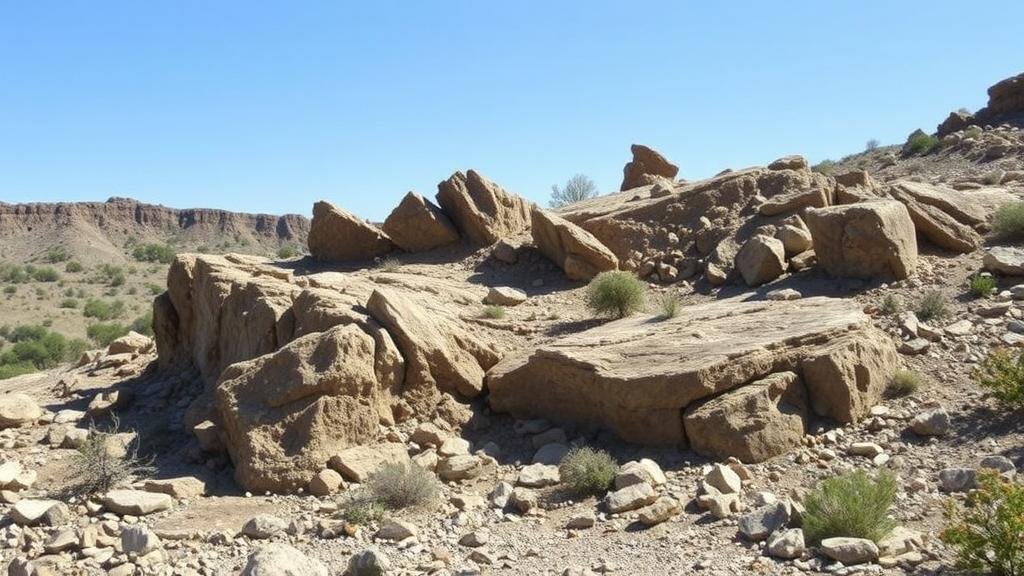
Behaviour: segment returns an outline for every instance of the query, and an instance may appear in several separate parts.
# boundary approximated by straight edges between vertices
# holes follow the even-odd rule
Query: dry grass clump
[[[588,307],[597,314],[619,318],[624,318],[643,308],[646,285],[632,273],[625,271],[607,271],[601,273],[591,281],[587,288],[586,296]]]
[[[896,524],[888,515],[896,496],[897,484],[893,475],[885,470],[873,478],[860,469],[846,474],[826,479],[807,495],[804,501],[806,510],[803,516],[803,529],[810,542],[816,542],[833,537],[844,537],[863,538],[877,542],[889,534]]]

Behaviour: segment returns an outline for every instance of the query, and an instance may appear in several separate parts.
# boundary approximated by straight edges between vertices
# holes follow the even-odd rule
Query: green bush
[[[60,303],[60,308],[70,309],[77,308],[78,304],[77,300],[73,298],[64,298]]]
[[[895,294],[887,294],[884,298],[879,308],[880,312],[884,315],[894,315],[899,314],[904,309],[901,301]]]
[[[89,338],[99,346],[107,346],[112,342],[118,338],[125,335],[129,332],[129,327],[118,323],[95,323],[88,326],[86,331]]]
[[[152,311],[149,311],[144,314],[136,318],[131,324],[130,329],[135,332],[149,336],[153,336],[154,332],[152,327],[153,321],[153,316]]]
[[[939,139],[935,136],[919,132],[916,132],[908,138],[906,146],[907,151],[911,154],[925,155],[931,152],[937,148],[939,144]]]
[[[120,300],[106,301],[95,298],[88,299],[83,307],[83,315],[88,318],[92,318],[103,321],[111,320],[119,317],[123,315],[125,311],[125,306],[124,302]]]
[[[370,476],[364,486],[367,493],[373,500],[392,510],[426,506],[436,500],[439,492],[439,485],[433,473],[415,464],[390,463],[385,465],[377,472]]]
[[[907,396],[916,393],[922,386],[924,382],[924,378],[920,373],[910,370],[899,370],[893,374],[887,389],[888,393],[892,396]]]
[[[589,308],[596,314],[610,316],[617,318],[624,318],[639,310],[643,307],[646,285],[632,273],[624,271],[607,271],[601,273],[592,280],[587,288],[586,297]]]
[[[277,257],[281,259],[288,259],[293,258],[299,254],[298,248],[293,245],[289,244],[280,247],[277,252]]]
[[[993,221],[993,229],[1000,238],[1011,241],[1018,241],[1024,239],[1024,202],[1014,202],[1002,206],[996,211]]]
[[[824,175],[830,175],[834,172],[837,163],[830,159],[826,159],[812,166],[812,171],[820,173]]]
[[[11,378],[18,376],[35,372],[37,368],[29,362],[21,362],[23,363],[7,364],[0,364],[0,380]]]
[[[37,282],[56,282],[59,278],[59,273],[51,267],[42,267],[34,269],[32,276]]]
[[[996,289],[996,280],[991,276],[978,274],[971,277],[969,281],[969,286],[972,293],[977,297],[982,298],[986,298],[992,295]]]
[[[166,244],[152,243],[147,243],[136,246],[133,251],[133,256],[136,260],[144,262],[158,262],[168,264],[172,262],[175,256],[175,252],[173,248]]]
[[[500,305],[489,305],[484,308],[483,313],[484,316],[491,319],[501,319],[505,317],[506,311],[504,307]]]
[[[972,139],[976,139],[981,137],[983,133],[983,129],[978,126],[970,126],[965,129],[963,135],[965,139],[971,138]]]
[[[989,391],[1002,404],[1011,408],[1016,408],[1024,406],[1024,354],[1019,354],[1015,356],[1005,349],[995,349],[981,363],[976,372],[976,376],[981,387]]]
[[[658,302],[658,307],[663,318],[668,319],[676,317],[679,311],[679,307],[681,303],[679,297],[673,291],[660,295]]]
[[[69,252],[63,246],[56,246],[58,247],[53,247],[48,250],[44,258],[47,263],[56,263],[68,261],[70,257]]]
[[[26,267],[15,265],[0,263],[0,277],[4,282],[14,284],[23,283],[29,281],[31,277],[31,273]]]
[[[948,307],[949,301],[947,296],[942,292],[938,290],[932,290],[925,293],[919,301],[915,309],[915,313],[920,320],[926,322],[935,319],[940,319],[948,314]]]
[[[995,471],[987,470],[979,473],[978,478],[979,489],[970,492],[962,508],[952,501],[947,509],[946,516],[950,524],[940,535],[941,539],[956,552],[959,567],[966,570],[985,572],[1001,576],[1024,576],[1024,485],[1003,479]]]
[[[611,487],[618,469],[617,463],[607,452],[587,447],[575,447],[568,452],[559,465],[559,470],[562,481],[579,494],[601,496]]]
[[[74,360],[86,349],[87,345],[84,341],[76,339],[71,340],[60,334],[38,325],[21,325],[10,329],[6,330],[4,338],[14,344],[0,354],[0,373],[8,377],[54,367],[63,362]]]
[[[103,264],[97,271],[95,282],[109,285],[115,287],[123,285],[126,280],[125,270],[121,267],[108,264]]]
[[[881,472],[873,479],[861,469],[824,480],[804,498],[803,529],[810,542],[817,543],[826,538],[837,537],[865,538],[877,542],[889,534],[896,524],[888,515],[897,493],[897,484],[893,475],[886,471]]]
[[[74,261],[68,261],[65,266],[65,272],[70,273],[77,273],[83,271],[84,269],[83,265],[78,262]]]
[[[354,491],[347,499],[342,502],[340,506],[339,516],[345,521],[351,524],[358,525],[364,525],[381,520],[384,516],[386,510],[383,505],[372,498],[362,489]]]

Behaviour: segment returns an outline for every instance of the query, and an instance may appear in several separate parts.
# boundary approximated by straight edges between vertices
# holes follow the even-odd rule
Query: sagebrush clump
[[[932,290],[925,293],[919,301],[915,309],[915,313],[920,320],[926,322],[935,319],[940,319],[948,314],[948,309],[949,299],[943,292],[936,290]]]
[[[897,492],[897,484],[893,475],[885,470],[873,478],[861,469],[824,480],[804,498],[803,528],[808,540],[815,543],[827,538],[836,537],[864,538],[877,542],[889,534],[896,525],[888,516]]]
[[[977,480],[979,488],[969,493],[963,507],[951,502],[945,514],[950,524],[941,534],[941,539],[956,552],[959,567],[966,570],[988,572],[1000,576],[1024,576],[1024,485],[1000,477],[994,470],[980,472]]]
[[[438,483],[433,473],[415,464],[388,463],[369,478],[365,484],[365,490],[371,499],[389,509],[396,510],[414,507],[422,507],[433,503],[437,498],[439,490]]]
[[[937,148],[939,144],[939,139],[932,135],[918,132],[909,137],[907,143],[907,150],[912,154],[916,154],[925,155],[931,152]]]
[[[588,447],[577,447],[570,450],[563,459],[559,466],[561,480],[576,492],[585,495],[602,495],[611,487],[618,469],[618,465],[612,456],[603,450],[598,450]]]
[[[925,381],[923,376],[917,371],[905,370],[899,370],[894,373],[887,389],[888,393],[892,396],[907,396],[915,393],[921,388]]]
[[[1005,349],[995,349],[981,363],[975,373],[980,386],[992,393],[996,400],[1005,406],[1011,408],[1024,407],[1024,354],[1014,354]]]
[[[887,294],[882,301],[879,307],[880,312],[884,315],[894,315],[903,311],[903,305],[900,299],[896,296],[892,294]]]
[[[588,307],[597,314],[619,318],[624,318],[643,308],[646,285],[632,273],[624,271],[607,271],[599,274],[588,285],[586,295]]]
[[[658,307],[663,318],[668,319],[676,317],[678,315],[679,309],[681,303],[679,298],[673,291],[660,295],[658,302]]]
[[[347,499],[340,504],[339,516],[348,523],[356,525],[364,525],[381,520],[383,518],[386,511],[383,505],[379,502],[375,500],[362,488],[349,495]]]
[[[993,276],[978,274],[971,277],[969,281],[969,286],[972,293],[977,297],[982,298],[986,298],[992,295],[996,289],[996,282]]]
[[[1015,202],[1001,206],[996,212],[993,221],[993,229],[1000,238],[1011,241],[1018,241],[1024,239],[1024,202]]]

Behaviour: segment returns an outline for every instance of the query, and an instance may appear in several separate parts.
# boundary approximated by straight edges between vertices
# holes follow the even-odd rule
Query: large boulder
[[[21,393],[11,393],[7,394],[0,394],[0,429],[20,426],[33,423],[39,419],[42,415],[42,411],[38,405],[32,398],[25,394]]]
[[[987,249],[983,257],[983,265],[985,269],[991,272],[1003,275],[1014,276],[1024,276],[1024,250],[1016,247],[998,246]]]
[[[307,556],[295,548],[285,543],[271,543],[262,546],[251,553],[239,576],[328,576],[329,572],[325,565],[318,560]]]
[[[531,213],[531,231],[535,246],[547,257],[563,269],[567,277],[573,280],[589,280],[601,272],[618,269],[618,258],[590,233],[565,219],[534,206]]]
[[[367,260],[387,254],[394,249],[394,245],[384,232],[349,212],[324,201],[320,201],[314,204],[313,217],[307,242],[311,255],[318,260],[333,261]]]
[[[438,207],[414,192],[409,192],[383,223],[382,229],[398,247],[409,252],[424,252],[459,241],[459,234],[452,222]]]
[[[781,240],[763,235],[756,235],[747,240],[737,254],[735,260],[736,266],[748,286],[757,286],[771,281],[782,275],[786,269],[786,257],[784,244]]]
[[[246,490],[283,492],[305,487],[316,474],[325,467],[330,457],[348,446],[369,441],[375,437],[379,422],[391,422],[390,393],[376,373],[376,362],[380,353],[374,338],[355,325],[345,325],[298,338],[273,353],[233,365],[225,370],[217,387],[217,407],[222,423],[226,448],[235,465],[235,478]]]
[[[806,210],[804,218],[810,231],[818,263],[830,274],[835,276],[863,278],[880,277],[895,279],[903,279],[915,272],[918,252],[914,226],[907,209],[899,202],[888,200],[881,200]]]
[[[1017,199],[1002,188],[983,189],[966,192],[935,185],[901,180],[891,184],[887,190],[888,195],[901,202],[906,206],[918,234],[937,247],[960,253],[972,252],[981,246],[982,238],[979,233],[989,230],[991,219],[999,206]]]
[[[987,105],[976,113],[976,117],[981,124],[990,124],[994,125],[1006,122],[1024,123],[1024,74],[1021,74],[999,81],[988,89],[989,99]]]
[[[806,422],[809,411],[806,388],[798,375],[792,372],[779,372],[707,400],[696,402],[687,409],[684,416],[685,433],[694,451],[710,457],[733,456],[745,462],[759,462],[781,454],[799,445],[806,431]]]
[[[620,190],[628,190],[653,183],[651,176],[666,178],[670,180],[675,178],[679,170],[678,166],[671,163],[658,152],[646,146],[638,144],[631,145],[632,161],[625,165],[623,170],[624,176]]]
[[[683,411],[696,402],[760,381],[774,372],[796,372],[807,390],[811,411],[844,423],[860,419],[878,401],[899,360],[890,338],[875,328],[856,302],[817,297],[791,301],[745,301],[735,298],[684,307],[675,318],[653,321],[651,316],[641,315],[601,325],[505,358],[488,372],[489,403],[494,410],[523,418],[541,418],[609,428],[627,441],[660,445],[686,445]]]
[[[530,222],[530,202],[514,194],[507,192],[496,184],[488,180],[472,169],[465,173],[457,172],[438,185],[437,201],[464,237],[473,245],[490,245],[505,237],[513,236],[528,229]]]

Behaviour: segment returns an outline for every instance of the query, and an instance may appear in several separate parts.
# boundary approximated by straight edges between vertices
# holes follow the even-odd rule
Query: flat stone
[[[750,541],[757,542],[767,539],[770,534],[786,526],[790,520],[790,506],[784,502],[779,502],[774,505],[766,506],[740,516],[738,527],[741,534]]]
[[[375,535],[376,538],[393,541],[400,541],[417,536],[418,532],[414,524],[405,521],[397,520],[389,520],[382,525]]]
[[[260,539],[267,539],[286,532],[288,528],[288,522],[278,517],[268,514],[259,514],[249,519],[242,527],[241,533],[251,538]]]
[[[385,444],[357,446],[345,449],[338,454],[330,458],[328,464],[330,468],[338,472],[348,480],[360,483],[364,482],[388,463],[411,464],[405,445],[400,443],[383,443]]]
[[[827,556],[848,566],[872,562],[879,558],[879,550],[877,545],[870,540],[858,538],[835,537],[822,540],[819,549]]]
[[[206,493],[206,483],[200,479],[193,476],[186,476],[168,479],[146,480],[143,486],[145,491],[167,494],[176,499],[187,499],[196,498]]]
[[[643,483],[629,486],[610,493],[604,498],[604,503],[609,512],[615,514],[638,509],[653,503],[657,498],[657,494],[649,484]]]
[[[488,304],[506,306],[516,306],[526,301],[528,296],[525,292],[511,287],[499,286],[499,287],[490,287],[488,293],[485,297],[484,302]]]
[[[569,447],[561,443],[551,443],[543,445],[534,455],[533,462],[535,463],[558,466],[569,451]]]
[[[948,413],[942,408],[928,409],[916,415],[912,419],[910,423],[910,427],[913,432],[922,436],[936,436],[948,434],[951,430],[951,421]]]
[[[667,496],[662,496],[649,505],[639,510],[638,515],[640,522],[647,526],[653,526],[664,522],[681,512],[682,508],[678,500],[675,498]]]
[[[522,468],[517,479],[517,484],[521,486],[536,488],[554,485],[560,483],[560,476],[558,466],[537,463]]]
[[[17,524],[23,526],[45,525],[52,526],[62,524],[70,518],[70,513],[66,505],[59,501],[53,500],[21,499],[12,506],[10,510],[11,519]]]
[[[137,490],[114,490],[107,493],[103,499],[103,505],[109,510],[118,514],[140,516],[154,513],[169,509],[173,504],[173,498],[168,494],[149,492]]]

